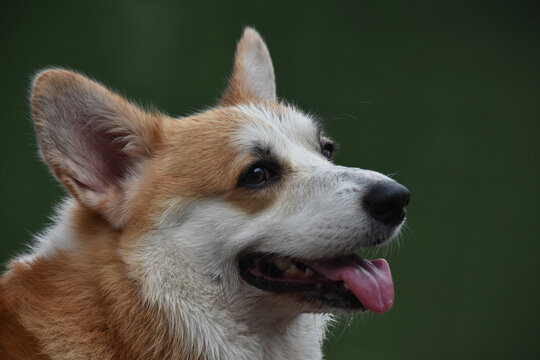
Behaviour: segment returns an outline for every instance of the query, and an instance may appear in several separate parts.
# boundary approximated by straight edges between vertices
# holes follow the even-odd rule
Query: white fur
[[[34,241],[30,246],[30,251],[26,254],[22,255],[16,259],[30,267],[35,260],[40,257],[47,257],[52,255],[59,250],[72,250],[76,245],[74,239],[71,220],[69,215],[70,209],[73,205],[74,199],[67,199],[58,206],[55,210],[55,214],[51,218],[52,225],[47,228],[39,234],[35,236]]]
[[[242,78],[245,85],[249,87],[249,92],[257,98],[271,101],[276,99],[276,91],[275,78],[272,61],[268,49],[258,33],[252,29],[247,28],[241,41],[246,43],[243,51],[237,53],[237,62],[243,65],[239,71],[242,71],[238,75]]]
[[[238,255],[246,251],[272,252],[307,259],[328,258],[350,253],[370,243],[370,236],[376,232],[376,226],[359,208],[359,200],[367,184],[390,180],[381,174],[365,170],[336,166],[321,155],[317,127],[311,118],[292,107],[285,106],[278,112],[269,106],[252,104],[234,107],[247,121],[236,131],[235,146],[242,152],[248,152],[254,144],[267,144],[277,156],[290,164],[296,171],[282,186],[276,203],[261,213],[247,214],[220,196],[185,207],[181,198],[171,199],[168,208],[156,222],[156,227],[138,239],[129,251],[121,252],[131,275],[142,281],[141,295],[146,303],[160,308],[168,317],[171,332],[181,338],[196,353],[204,353],[211,359],[322,359],[321,348],[328,321],[332,318],[328,313],[341,310],[325,308],[320,305],[291,302],[286,298],[254,288],[240,279],[237,268]],[[73,201],[68,201],[61,207],[54,226],[38,237],[32,254],[22,259],[30,266],[34,257],[47,256],[59,249],[71,249],[74,245],[69,216]],[[136,197],[142,184],[132,180],[127,199]]]
[[[209,359],[283,359],[314,360],[322,358],[321,348],[330,313],[339,313],[343,310],[257,289],[242,280],[238,268],[238,256],[250,252],[268,252],[307,260],[326,259],[350,254],[361,248],[387,239],[392,236],[362,208],[361,199],[368,187],[379,182],[393,181],[383,175],[372,171],[336,166],[322,155],[320,131],[314,120],[293,107],[272,101],[276,99],[273,66],[266,46],[255,30],[247,29],[241,42],[236,61],[242,86],[247,86],[250,98],[255,97],[257,103],[232,106],[227,110],[241,118],[231,141],[240,154],[250,154],[257,145],[267,148],[290,171],[281,179],[275,201],[262,211],[251,214],[234,205],[223,194],[186,203],[181,197],[168,199],[168,207],[148,230],[120,251],[130,276],[142,282],[140,293],[145,303],[157,307],[166,314],[172,335],[181,339],[196,354],[205,353]],[[129,156],[145,157],[150,150],[145,148],[144,135],[129,125],[129,116],[120,117],[113,111],[115,104],[85,92],[97,87],[88,85],[70,95],[76,99],[56,99],[39,115],[50,122],[50,126],[38,131],[45,159],[61,159],[87,186],[81,192],[102,188],[108,190],[99,175],[101,157],[86,153],[94,150],[78,127],[89,126],[94,117],[82,117],[78,123],[71,123],[81,106],[102,120],[92,123],[99,131],[96,135],[110,134],[123,144],[122,152]],[[59,249],[77,247],[69,224],[71,203],[67,202],[61,211],[56,224],[38,239],[31,255],[23,259],[30,266],[34,257],[49,255]],[[123,178],[121,202],[112,201],[106,216],[110,223],[118,227],[124,220],[117,214],[125,213],[129,203],[144,191],[141,177],[145,164],[141,159]],[[79,150],[79,157],[70,160],[71,150],[64,154],[60,143],[67,139],[71,149]],[[93,90],[106,97],[106,90]]]
[[[282,312],[278,309],[272,308],[272,304],[260,304],[258,297],[266,295],[258,290],[248,289],[240,282],[233,262],[234,250],[229,243],[234,238],[231,228],[221,223],[212,231],[205,234],[217,237],[212,242],[201,238],[201,229],[208,229],[208,219],[228,218],[236,225],[249,222],[249,217],[241,214],[220,199],[202,204],[184,217],[182,226],[175,227],[170,219],[163,224],[163,230],[157,230],[140,241],[140,252],[136,262],[144,266],[144,287],[142,293],[148,303],[157,304],[168,316],[175,331],[197,351],[205,350],[210,359],[318,359],[322,357],[321,350],[328,314],[302,314],[299,310]],[[131,255],[127,260],[138,269]],[[230,219],[231,213],[236,213],[234,218]],[[185,328],[189,328],[189,333],[184,333]]]
[[[297,172],[283,187],[277,203],[263,212],[255,215],[247,214],[219,197],[203,201],[187,208],[182,206],[182,198],[172,202],[157,223],[157,228],[138,241],[135,254],[131,253],[125,260],[138,278],[144,279],[143,295],[148,303],[157,305],[167,314],[175,331],[199,351],[205,349],[212,359],[320,359],[322,343],[330,310],[307,304],[290,303],[279,296],[262,291],[245,284],[239,277],[236,260],[239,254],[247,250],[278,253],[305,259],[327,258],[355,252],[358,248],[371,244],[369,238],[376,227],[364,212],[359,210],[359,200],[365,185],[389,179],[376,172],[337,166],[322,157],[317,139],[318,131],[312,119],[291,107],[285,107],[281,116],[264,105],[247,105],[234,108],[250,119],[237,133],[236,147],[247,152],[253,143],[268,144],[278,155],[292,164]],[[188,327],[189,333],[182,333]]]

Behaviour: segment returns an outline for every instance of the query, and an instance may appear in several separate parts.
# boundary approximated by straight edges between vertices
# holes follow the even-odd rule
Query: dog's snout
[[[398,225],[404,218],[406,213],[405,208],[408,204],[410,200],[410,192],[406,187],[396,182],[390,182],[380,183],[371,188],[364,197],[363,202],[364,208],[377,220],[387,225]]]

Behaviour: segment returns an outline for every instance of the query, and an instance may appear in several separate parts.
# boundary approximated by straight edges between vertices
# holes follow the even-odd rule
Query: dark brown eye
[[[323,156],[328,159],[332,159],[334,152],[335,149],[333,144],[329,143],[328,143],[323,146],[322,153]]]
[[[249,187],[259,187],[264,185],[275,177],[276,174],[277,173],[263,163],[256,163],[247,169],[241,177],[238,185]]]

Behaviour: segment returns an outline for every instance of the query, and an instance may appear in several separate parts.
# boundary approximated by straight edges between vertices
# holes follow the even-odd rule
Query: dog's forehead
[[[318,152],[321,146],[321,129],[317,121],[292,106],[273,103],[271,104],[249,104],[236,106],[235,110],[243,114],[246,119],[238,129],[238,135],[235,140],[241,149],[248,151],[255,146],[265,148],[269,148],[272,152],[284,154],[284,152],[309,150]]]

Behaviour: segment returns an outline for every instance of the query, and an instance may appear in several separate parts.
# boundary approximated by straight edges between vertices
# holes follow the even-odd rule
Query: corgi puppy
[[[32,81],[31,106],[40,154],[56,178],[64,185],[70,195],[57,209],[53,224],[36,238],[30,252],[11,261],[0,282],[0,359],[320,359],[327,321],[335,314],[351,314],[364,311],[383,313],[392,307],[394,296],[392,277],[386,260],[366,260],[355,254],[360,249],[389,242],[403,226],[410,194],[405,187],[378,172],[339,166],[331,162],[336,146],[316,119],[277,99],[272,58],[257,31],[247,27],[238,43],[231,80],[219,103],[208,110],[183,118],[174,118],[155,111],[146,111],[82,74],[56,68],[40,71]]]

